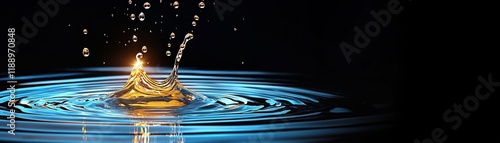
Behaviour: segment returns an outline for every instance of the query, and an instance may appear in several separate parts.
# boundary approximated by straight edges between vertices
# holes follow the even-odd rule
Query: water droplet
[[[177,17],[180,15],[176,14],[176,18]]]
[[[196,26],[196,22],[194,21],[192,21],[192,26]]]
[[[130,40],[128,40],[127,43],[130,43]]]
[[[177,57],[176,60],[178,62],[180,62],[181,58],[182,57]]]
[[[133,14],[130,14],[130,18],[131,20],[135,20],[136,16],[135,18],[135,14],[131,13]]]
[[[185,46],[186,45],[182,44],[180,46],[181,50],[183,48],[185,48]]]
[[[243,66],[244,62],[244,61],[242,61],[241,63]]]
[[[109,41],[106,41],[106,45],[108,42]]]
[[[103,62],[103,64],[106,64],[106,62]]]
[[[151,5],[149,2],[145,2],[143,5],[144,8],[146,9],[150,9]]]
[[[88,32],[88,30],[87,29],[83,29],[83,34],[85,34],[85,36]]]
[[[122,32],[125,33],[125,31]]]
[[[69,27],[72,25],[68,24],[68,28]]]
[[[126,42],[124,45],[125,46],[127,46]]]
[[[166,45],[170,48],[171,47],[171,43],[169,43]]]
[[[168,50],[167,49],[166,54],[167,56],[171,56],[171,52]]]
[[[143,54],[139,52],[140,53],[136,54],[136,58],[139,62],[139,59],[142,59],[143,58]]]
[[[140,21],[144,21],[145,19],[145,15],[142,11],[139,15],[139,19]]]
[[[199,7],[203,9],[205,7],[205,3],[203,1],[199,3]]]
[[[105,36],[106,36],[106,33],[102,34]]]
[[[170,35],[170,39],[174,39],[175,37],[175,33],[173,31]]]
[[[174,1],[173,6],[176,10],[177,9],[179,8],[179,2],[178,1]]]
[[[142,50],[143,53],[147,53],[148,50],[146,46],[143,46],[141,50]]]
[[[163,18],[163,15],[161,15],[161,18]]]
[[[237,31],[237,28],[232,29],[235,31]]]
[[[160,3],[162,3],[162,0],[160,0]]]
[[[88,57],[90,52],[89,53],[89,49],[85,47],[84,47],[82,51],[82,53],[84,57]]]
[[[132,0],[129,0],[128,3],[131,4],[132,4]]]
[[[133,42],[137,42],[138,39],[136,35],[133,35],[132,38]]]
[[[148,31],[151,33],[152,33],[152,30]]]
[[[198,15],[194,15],[194,20],[198,21],[199,20],[199,16]]]

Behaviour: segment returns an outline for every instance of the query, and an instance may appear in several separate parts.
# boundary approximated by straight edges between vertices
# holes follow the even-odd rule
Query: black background
[[[149,66],[171,66],[174,59],[163,54],[169,49],[175,54],[181,38],[185,33],[194,30],[195,39],[190,41],[182,59],[181,66],[203,69],[274,71],[300,73],[299,81],[308,86],[338,92],[356,98],[367,100],[393,103],[396,116],[394,123],[396,127],[388,132],[378,133],[379,140],[359,140],[369,142],[411,142],[415,139],[429,138],[433,129],[437,127],[445,128],[448,136],[447,142],[483,142],[495,138],[494,134],[498,126],[498,122],[496,102],[498,93],[493,94],[488,100],[481,101],[479,109],[470,116],[457,131],[451,131],[442,119],[443,113],[455,103],[462,103],[465,97],[474,93],[475,88],[479,83],[477,77],[493,73],[493,80],[499,81],[497,42],[498,25],[495,21],[498,16],[494,15],[494,4],[450,1],[438,3],[430,1],[401,1],[405,11],[393,17],[391,22],[360,54],[352,56],[352,62],[348,65],[338,45],[342,40],[353,45],[354,26],[362,26],[369,21],[375,20],[369,14],[370,9],[377,11],[386,7],[386,1],[352,0],[320,1],[284,1],[244,0],[231,11],[224,13],[224,21],[220,20],[211,1],[206,1],[206,7],[201,10],[196,7],[197,2],[180,1],[180,8],[175,10],[167,4],[172,1],[164,0],[162,4],[151,1],[152,6],[150,10],[142,10],[141,6],[143,2],[138,2],[138,7],[134,8],[125,1],[73,1],[61,6],[57,15],[49,20],[47,25],[39,29],[38,34],[27,43],[19,46],[16,58],[17,75],[42,73],[69,68],[105,66],[130,66],[134,61],[134,56],[144,44],[150,48],[144,59],[150,62]],[[21,17],[26,16],[29,20],[34,13],[41,10],[35,1],[10,1],[2,5],[2,13],[8,18],[1,20],[5,27],[15,27],[20,35],[22,26]],[[142,11],[146,12],[146,20],[142,22],[130,20],[123,14],[133,12],[137,15]],[[194,29],[190,24],[194,14],[200,15],[200,20]],[[138,43],[123,44],[132,37],[132,33],[139,37]],[[91,52],[90,57],[84,58],[81,52],[83,47],[88,47]],[[174,30],[177,35],[173,41],[168,40],[168,34]],[[89,30],[88,36],[81,33],[84,28]],[[167,48],[167,42],[173,42],[173,48]],[[140,27],[139,32],[132,32],[134,27]],[[110,38],[103,37],[105,32]],[[153,29],[153,33],[149,33],[149,29]],[[124,9],[130,7],[129,12]]]

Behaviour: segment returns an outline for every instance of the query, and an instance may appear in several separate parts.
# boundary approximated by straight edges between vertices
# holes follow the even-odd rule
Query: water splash
[[[178,80],[178,70],[183,51],[186,47],[187,42],[193,39],[193,34],[187,33],[176,56],[174,66],[171,73],[168,78],[162,81],[157,81],[149,77],[144,70],[141,59],[143,55],[141,52],[136,55],[136,63],[132,70],[128,80],[123,88],[109,95],[117,102],[117,105],[125,107],[145,107],[152,108],[175,107],[179,107],[184,106],[193,101],[206,99],[206,97],[184,87]]]

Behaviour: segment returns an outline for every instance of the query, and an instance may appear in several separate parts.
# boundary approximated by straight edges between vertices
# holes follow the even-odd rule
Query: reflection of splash
[[[182,143],[186,141],[182,135],[181,129],[180,120],[173,120],[175,121],[160,123],[156,122],[140,121],[134,124],[135,127],[133,132],[134,136],[132,140],[133,143],[149,143],[150,141],[155,142],[161,142]],[[160,132],[154,132],[153,129],[160,129]],[[166,134],[159,134],[162,133],[166,132]],[[162,140],[165,139],[167,140]]]
[[[82,136],[82,140],[87,140],[86,133],[87,132],[85,122],[85,116],[84,119],[82,122],[82,131],[83,135]]]
[[[184,141],[181,130],[181,120],[177,118],[179,116],[175,109],[170,110],[150,108],[133,108],[124,112],[132,117],[139,119],[133,125],[134,129],[133,133],[134,137],[132,140],[133,143],[139,143],[160,142],[183,143]],[[162,121],[160,122],[156,120],[149,120],[149,118],[169,118],[164,122]]]
[[[140,58],[142,58],[142,53],[138,53],[136,57],[137,61],[134,67],[131,72],[130,76],[127,82],[123,88],[118,91],[111,94],[111,98],[112,97],[116,98],[119,106],[132,107],[144,107],[148,108],[169,107],[177,107],[184,106],[188,103],[201,98],[205,98],[205,97],[182,86],[178,80],[178,69],[180,60],[183,54],[183,50],[185,49],[187,42],[193,38],[193,34],[189,33],[185,36],[183,43],[180,46],[180,48],[176,57],[174,66],[170,75],[166,80],[158,82],[149,77],[144,70]]]
[[[150,139],[150,125],[144,122],[139,122],[134,124],[134,126],[136,126],[133,133],[134,133],[134,138],[132,142],[135,143],[149,143]]]

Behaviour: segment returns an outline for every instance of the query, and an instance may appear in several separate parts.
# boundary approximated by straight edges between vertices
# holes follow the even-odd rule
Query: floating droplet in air
[[[171,56],[171,52],[168,50],[167,49],[166,54],[167,56]]]
[[[129,0],[128,3],[131,4],[132,4],[132,0]]]
[[[192,26],[196,26],[196,22],[194,21],[192,21]]]
[[[199,16],[198,15],[194,15],[194,20],[198,21],[199,20]]]
[[[170,35],[170,39],[174,39],[175,37],[175,33],[173,31]]]
[[[203,9],[205,7],[205,3],[204,2],[200,2],[199,5],[199,7]]]
[[[88,31],[87,29],[83,29],[83,34],[87,35]]]
[[[139,52],[140,53],[136,54],[136,59],[139,60],[137,59],[142,59],[143,58],[143,54]]]
[[[179,2],[178,1],[174,1],[173,6],[176,10],[177,9],[179,8]]]
[[[132,38],[133,42],[137,42],[138,39],[136,35],[132,35],[134,36]]]
[[[82,51],[82,53],[84,57],[88,57],[90,52],[89,53],[89,49],[85,47],[84,47]]]
[[[150,9],[151,5],[149,2],[145,2],[143,5],[144,9]]]
[[[136,16],[135,18],[135,14],[132,13],[130,16],[131,21],[132,20],[135,20]]]
[[[139,19],[140,21],[144,21],[145,19],[145,15],[142,11],[139,15]]]
[[[142,50],[143,53],[147,53],[148,50],[146,46],[143,46],[141,50]]]
[[[170,48],[171,47],[171,43],[169,43],[166,45]]]
[[[232,29],[235,31],[237,31],[237,28]]]

